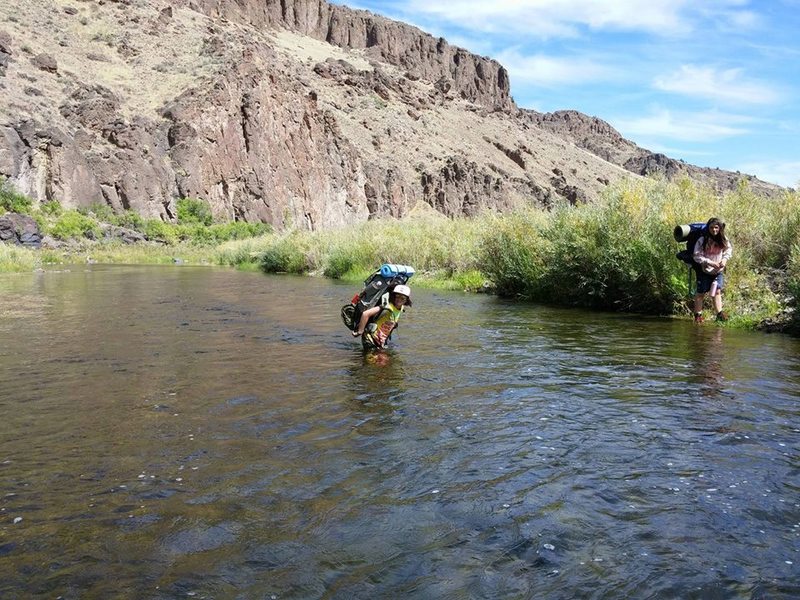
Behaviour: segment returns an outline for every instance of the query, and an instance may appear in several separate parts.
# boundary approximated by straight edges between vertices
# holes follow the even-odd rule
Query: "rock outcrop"
[[[418,77],[434,82],[444,78],[458,97],[484,106],[501,109],[511,107],[509,78],[506,69],[494,60],[477,56],[463,49],[450,45],[442,38],[436,38],[404,23],[390,20],[367,12],[331,4],[324,0],[239,1],[235,0],[197,0],[194,4],[201,12],[215,18],[224,18],[259,28],[284,28],[345,49],[354,50],[367,50],[367,56],[412,72]]]
[[[32,248],[37,248],[41,247],[42,239],[41,233],[35,220],[28,216],[14,213],[7,213],[0,216],[0,241]]]
[[[5,71],[11,59],[12,53],[12,40],[11,35],[4,31],[0,31],[0,76],[5,76]]]

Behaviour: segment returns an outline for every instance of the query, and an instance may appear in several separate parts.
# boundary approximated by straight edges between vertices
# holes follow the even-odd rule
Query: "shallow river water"
[[[115,267],[92,265],[42,273],[0,276],[0,598],[216,598],[220,599],[381,598],[799,598],[800,582],[800,340],[674,320],[565,310],[505,302],[494,297],[417,289],[384,363],[366,359],[339,319],[339,309],[358,287],[317,279],[188,267]]]

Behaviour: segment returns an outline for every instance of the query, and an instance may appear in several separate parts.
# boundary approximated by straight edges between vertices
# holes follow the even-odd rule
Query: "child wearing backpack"
[[[363,348],[368,350],[385,348],[393,331],[397,326],[400,316],[406,306],[411,306],[411,289],[405,285],[396,285],[389,293],[389,301],[386,307],[379,305],[366,310],[362,314],[357,327],[352,333],[353,337],[361,336]]]
[[[725,225],[719,218],[713,217],[707,222],[704,233],[695,243],[692,258],[698,266],[697,273],[697,286],[694,301],[694,322],[699,323],[703,322],[702,307],[706,293],[711,297],[717,321],[727,321],[728,317],[722,308],[722,299],[721,295],[724,285],[723,271],[732,254],[732,246],[725,234]]]

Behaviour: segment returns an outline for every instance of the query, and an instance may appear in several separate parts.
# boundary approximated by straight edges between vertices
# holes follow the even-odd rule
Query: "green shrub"
[[[175,226],[157,219],[147,219],[144,223],[141,232],[149,240],[170,244],[177,243],[178,237]]]
[[[670,313],[681,299],[681,289],[675,289],[673,276],[683,268],[674,256],[674,243],[671,236],[672,227],[664,221],[662,203],[666,200],[657,191],[637,184],[613,190],[605,202],[577,207],[565,207],[556,210],[544,233],[553,248],[547,262],[545,299],[552,302],[597,308],[660,314]]]
[[[231,222],[233,223],[214,224],[210,226],[206,226],[199,224],[179,224],[174,227],[179,240],[204,245],[216,244],[235,239],[244,239],[257,236],[269,232],[269,226],[259,223],[252,224],[241,222]]]
[[[766,265],[775,268],[786,268],[796,245],[800,239],[800,192],[787,193],[779,199],[768,202],[768,211],[763,211],[768,218],[764,231],[764,237],[768,242],[768,250],[764,260]]]
[[[51,220],[52,222],[52,217],[49,217],[44,213],[40,210],[34,210],[29,215],[36,222],[40,232],[44,233],[49,231],[49,224]]]
[[[86,237],[93,239],[99,235],[100,229],[98,222],[94,219],[88,216],[82,214],[75,210],[67,210],[62,213],[51,228],[50,233],[55,237],[62,240],[75,239]]]
[[[54,201],[44,202],[40,205],[40,209],[43,214],[52,217],[57,217],[63,214],[63,208],[58,201],[52,200]]]
[[[363,267],[362,257],[358,256],[357,249],[353,248],[344,248],[340,247],[334,249],[329,256],[323,272],[324,276],[334,279],[339,279],[344,278]]]
[[[215,262],[222,265],[236,266],[245,265],[259,264],[261,256],[266,248],[270,247],[274,238],[268,234],[260,237],[231,241],[223,244],[216,249],[215,258]]]
[[[213,237],[207,228],[199,224],[187,224],[179,223],[172,226],[178,240],[183,241],[187,241],[199,244],[209,243],[213,241]]]
[[[109,205],[100,202],[96,202],[87,207],[81,207],[76,210],[86,216],[92,217],[101,222],[116,224],[116,216],[113,210]]]
[[[211,225],[213,221],[213,217],[210,206],[207,201],[199,199],[187,198],[182,198],[176,201],[178,223],[187,225],[190,224],[198,224],[207,226]]]
[[[492,226],[481,242],[481,263],[483,271],[493,282],[498,294],[509,297],[520,297],[529,299],[542,298],[543,292],[538,285],[547,271],[546,258],[550,252],[550,243],[542,237],[540,217],[544,214],[531,211],[495,218]]]
[[[298,244],[297,236],[290,236],[277,239],[267,248],[263,252],[260,258],[260,266],[263,271],[269,273],[277,273],[282,272],[300,274],[308,272],[311,268],[303,247]]]
[[[0,212],[10,212],[24,214],[29,214],[33,206],[33,200],[26,196],[17,192],[4,176],[0,176]]]
[[[262,223],[251,223],[239,221],[224,223],[214,224],[209,227],[211,234],[216,242],[223,242],[231,240],[241,240],[260,236],[271,232],[272,228],[268,224]]]
[[[140,215],[131,210],[127,210],[121,214],[115,216],[112,222],[116,225],[122,227],[138,231],[143,233],[146,226],[146,220]]]

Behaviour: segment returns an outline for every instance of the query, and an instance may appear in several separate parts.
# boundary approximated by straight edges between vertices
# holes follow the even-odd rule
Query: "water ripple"
[[[0,386],[0,480],[7,535],[0,547],[0,596],[59,596],[74,588],[94,597],[130,597],[430,598],[797,597],[796,569],[800,556],[800,408],[800,349],[796,340],[671,321],[511,304],[489,297],[415,290],[415,301],[383,362],[366,359],[338,319],[339,306],[353,294],[351,287],[308,278],[273,277],[213,269],[113,268],[96,266],[64,273],[0,279]],[[313,318],[296,307],[298,298],[313,299]]]

